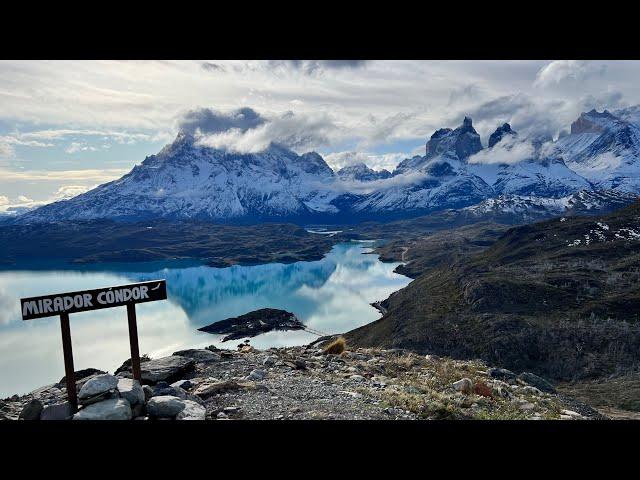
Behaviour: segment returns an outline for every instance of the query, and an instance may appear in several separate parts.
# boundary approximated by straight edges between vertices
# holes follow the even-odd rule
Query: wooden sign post
[[[69,319],[69,314],[93,310],[123,306],[127,307],[129,335],[131,353],[132,373],[136,380],[141,381],[141,373],[135,304],[167,299],[165,279],[146,282],[98,289],[26,298],[21,299],[22,320],[28,320],[59,315],[60,319],[66,380],[67,395],[70,403],[76,408],[77,398]]]

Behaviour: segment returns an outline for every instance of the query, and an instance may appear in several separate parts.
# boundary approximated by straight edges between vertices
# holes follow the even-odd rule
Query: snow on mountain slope
[[[562,156],[567,166],[592,182],[597,189],[611,189],[627,192],[640,192],[640,128],[637,122],[640,118],[637,106],[612,113],[605,111],[601,113],[594,110],[582,114],[571,126],[571,134],[560,139],[551,147],[554,153]]]
[[[370,181],[384,179],[391,177],[391,173],[385,169],[378,171],[372,169],[363,163],[358,163],[341,169],[335,174],[343,180]]]
[[[38,209],[27,216],[28,220],[110,218],[129,219],[155,216],[189,218],[265,218],[304,215],[315,212],[334,212],[338,210],[329,203],[337,194],[325,187],[333,182],[334,175],[331,169],[317,153],[310,153],[300,156],[289,150],[273,145],[259,154],[236,154],[197,145],[192,136],[181,133],[173,144],[166,146],[159,154],[149,157],[125,176],[65,202],[57,202]]]
[[[15,217],[16,222],[49,222],[103,218],[122,220],[138,220],[150,218],[176,218],[237,222],[273,220],[306,222],[320,220],[335,221],[382,217],[388,214],[397,217],[443,210],[469,207],[480,214],[502,209],[506,212],[530,212],[533,216],[559,212],[590,203],[594,209],[631,201],[624,195],[640,193],[640,128],[634,123],[640,116],[640,109],[630,109],[621,112],[585,112],[572,126],[571,133],[554,142],[520,139],[507,123],[502,125],[491,135],[491,148],[484,149],[469,117],[456,128],[443,128],[436,131],[425,145],[425,153],[402,161],[393,172],[374,170],[362,163],[346,167],[335,173],[319,154],[313,152],[300,155],[276,143],[257,153],[238,153],[200,144],[198,138],[183,132],[156,155],[149,156],[125,176],[69,200],[53,203]],[[600,190],[614,193],[592,198]]]

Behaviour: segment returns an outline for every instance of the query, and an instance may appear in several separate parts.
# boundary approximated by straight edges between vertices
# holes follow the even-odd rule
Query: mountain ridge
[[[489,147],[484,148],[470,118],[466,116],[457,128],[441,128],[431,135],[425,146],[425,154],[403,160],[393,171],[375,171],[362,162],[334,171],[317,152],[300,154],[274,142],[260,152],[240,153],[204,145],[196,136],[183,131],[157,154],[149,156],[124,176],[71,199],[52,203],[15,217],[17,223],[46,222],[108,218],[120,221],[142,220],[150,218],[208,220],[225,223],[257,223],[267,221],[292,221],[296,223],[329,222],[335,223],[375,219],[411,217],[448,209],[462,209],[506,196],[538,199],[537,204],[542,205],[548,200],[566,199],[581,192],[614,191],[622,198],[630,194],[640,194],[640,127],[633,122],[640,118],[632,108],[613,113],[592,111],[584,113],[572,124],[571,132],[552,142],[543,143],[538,139],[522,138],[505,122],[489,136]]]

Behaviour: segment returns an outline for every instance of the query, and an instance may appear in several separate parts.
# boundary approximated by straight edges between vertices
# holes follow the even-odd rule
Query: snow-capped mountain
[[[568,167],[591,182],[598,189],[610,189],[626,192],[640,192],[640,111],[638,106],[612,112],[606,110],[601,113],[594,110],[582,114],[571,126],[571,134],[561,138],[552,146],[551,153],[562,157]]]
[[[393,172],[376,171],[361,163],[334,172],[318,153],[312,152],[300,155],[276,143],[257,153],[238,153],[201,144],[197,138],[184,132],[157,154],[148,157],[125,176],[71,199],[47,205],[17,217],[16,222],[42,222],[106,218],[118,220],[134,220],[150,218],[185,218],[229,222],[249,222],[273,220],[306,222],[322,220],[335,222],[417,215],[439,210],[471,208],[470,213],[494,212],[498,209],[520,215],[528,210],[535,216],[576,210],[573,206],[582,197],[599,197],[592,208],[604,208],[630,201],[640,192],[640,123],[640,107],[612,112],[587,112],[572,124],[571,131],[554,142],[533,138],[523,139],[505,122],[488,139],[488,147],[484,148],[470,118],[465,117],[460,127],[438,129],[425,144],[425,154],[402,160]]]
[[[344,180],[369,181],[385,179],[390,177],[393,175],[388,170],[384,169],[377,171],[370,168],[365,163],[356,163],[356,164],[345,167],[341,169],[336,173],[338,177]]]

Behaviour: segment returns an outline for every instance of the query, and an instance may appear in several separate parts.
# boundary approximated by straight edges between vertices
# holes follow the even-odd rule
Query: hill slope
[[[601,376],[640,365],[640,203],[600,217],[568,217],[509,229],[489,247],[478,253],[476,248],[456,258],[444,255],[435,265],[420,259],[434,250],[415,245],[406,252],[407,265],[404,270],[416,276],[416,280],[383,303],[388,311],[380,320],[348,333],[348,340],[358,345],[408,348],[420,352],[451,355],[462,358],[480,358],[516,371],[529,370],[556,379],[564,379]],[[412,264],[422,262],[425,269],[412,269]]]

